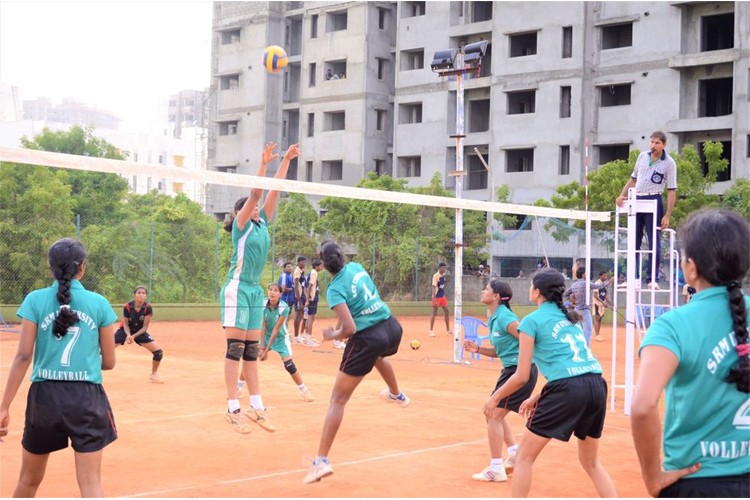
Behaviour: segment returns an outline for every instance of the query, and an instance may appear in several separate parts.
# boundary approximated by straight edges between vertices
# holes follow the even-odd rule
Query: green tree
[[[722,199],[722,206],[725,208],[731,209],[737,212],[750,221],[750,180],[746,179],[737,179],[732,186],[725,193]]]
[[[304,195],[297,193],[289,193],[288,197],[280,201],[277,210],[277,214],[271,227],[275,245],[276,258],[287,261],[294,261],[297,255],[312,256],[317,252],[317,241],[312,235],[312,231],[318,219],[318,215],[315,209]]]

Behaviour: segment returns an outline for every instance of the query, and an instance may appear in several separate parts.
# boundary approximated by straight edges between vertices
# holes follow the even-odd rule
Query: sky
[[[0,0],[0,83],[19,87],[24,101],[46,96],[57,104],[65,97],[76,97],[88,105],[111,111],[126,122],[145,122],[155,119],[159,99],[186,89],[205,89],[210,83],[210,61],[212,1],[68,1]]]

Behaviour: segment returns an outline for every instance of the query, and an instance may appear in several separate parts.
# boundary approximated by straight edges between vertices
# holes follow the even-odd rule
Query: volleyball
[[[417,350],[419,349],[421,344],[419,340],[415,339],[410,342],[410,345],[413,350]]]
[[[271,73],[280,73],[287,65],[288,61],[286,52],[283,48],[275,45],[271,45],[264,50],[263,57],[263,64],[266,70]]]

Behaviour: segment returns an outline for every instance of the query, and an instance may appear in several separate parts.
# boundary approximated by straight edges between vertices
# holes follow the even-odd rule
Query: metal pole
[[[587,285],[585,289],[586,293],[585,297],[586,305],[591,306],[591,289],[587,282],[594,280],[591,269],[591,222],[589,210],[589,140],[587,136],[585,139],[585,155],[584,159],[585,171],[585,209],[586,213],[585,228],[585,242],[586,248],[585,255],[586,277]],[[577,276],[571,276],[574,280]]]
[[[272,275],[272,283],[276,282],[275,275],[276,256],[275,249],[275,225],[273,225],[271,229],[272,231],[271,239],[272,251],[272,259],[271,263]]]
[[[219,261],[220,239],[220,224],[217,220],[216,224],[215,245],[215,288],[214,293],[215,297],[215,301],[219,302]]]
[[[374,281],[375,281],[376,259],[376,235],[374,232],[373,235],[372,258],[372,269],[371,273],[370,273],[373,280]]]
[[[456,211],[455,232],[454,301],[454,328],[453,332],[454,344],[453,363],[461,363],[461,344],[460,340],[462,309],[463,244],[463,210],[457,207]],[[455,194],[457,200],[462,198],[464,165],[464,103],[463,72],[458,72],[456,76],[457,87],[456,94],[456,176]],[[457,57],[457,68],[463,68],[463,54],[459,53]]]
[[[80,240],[80,214],[76,214],[76,240]]]
[[[495,190],[494,176],[492,173],[487,163],[478,148],[475,147],[474,150],[488,174],[490,182],[490,192],[489,201],[494,202]],[[489,239],[489,245],[490,263],[492,263],[492,217],[487,216],[487,232]],[[500,275],[498,272],[498,276]]]
[[[414,302],[418,301],[419,277],[419,236],[417,236],[416,239],[415,262],[415,276],[414,297]]]
[[[150,249],[149,272],[149,283],[148,287],[149,293],[153,295],[153,285],[152,287],[153,279],[153,271],[154,249],[154,222],[151,222],[150,231]]]

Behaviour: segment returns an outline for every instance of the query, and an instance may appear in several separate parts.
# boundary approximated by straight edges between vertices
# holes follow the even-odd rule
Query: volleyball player
[[[497,389],[484,405],[485,416],[491,416],[499,402],[524,386],[531,376],[532,356],[547,382],[541,393],[523,402],[519,409],[519,414],[528,416],[527,427],[518,450],[511,493],[513,497],[527,497],[531,486],[532,467],[539,454],[552,438],[567,442],[573,433],[578,439],[578,454],[580,463],[592,480],[599,495],[603,497],[615,497],[616,492],[610,477],[598,459],[598,449],[606,412],[607,383],[602,376],[601,366],[589,348],[575,314],[565,309],[562,298],[565,287],[564,276],[553,268],[541,268],[533,275],[528,299],[538,305],[538,309],[523,318],[519,326],[519,359],[516,371],[502,386]]]
[[[750,497],[750,358],[748,339],[748,311],[750,300],[742,291],[741,283],[750,270],[750,227],[745,219],[731,211],[711,209],[691,214],[679,229],[682,258],[681,266],[687,283],[697,291],[689,303],[663,314],[650,326],[640,347],[639,380],[633,396],[631,425],[644,483],[650,495],[664,497]],[[659,400],[665,390],[664,427],[660,422]],[[660,445],[664,456],[662,463]]]
[[[106,394],[102,386],[102,370],[109,370],[115,367],[114,327],[117,317],[108,301],[101,295],[85,290],[79,280],[85,275],[87,254],[82,244],[76,240],[65,238],[55,242],[48,251],[49,268],[56,281],[50,287],[33,291],[26,296],[17,313],[22,319],[21,332],[17,353],[11,365],[0,408],[0,438],[7,436],[10,419],[9,408],[33,359],[32,382],[28,392],[20,476],[13,497],[34,497],[44,477],[50,453],[67,447],[69,439],[75,452],[76,477],[82,497],[103,497],[101,478],[102,449],[117,438],[113,414]]]
[[[241,198],[235,203],[234,212],[225,225],[225,230],[231,233],[233,250],[228,277],[221,291],[221,319],[225,334],[227,345],[224,363],[224,372],[228,403],[225,419],[235,431],[248,434],[251,430],[241,412],[236,381],[241,360],[242,368],[249,392],[250,405],[244,417],[272,433],[276,428],[271,424],[260,394],[257,365],[258,351],[263,315],[264,294],[259,282],[266,261],[270,243],[268,223],[273,217],[278,197],[278,191],[268,191],[262,211],[258,206],[263,189],[253,188],[248,197]],[[288,148],[274,178],[285,178],[290,162],[301,153],[296,143]],[[279,156],[273,152],[277,145],[269,142],[263,150],[257,176],[265,176],[267,164]]]
[[[510,304],[512,289],[509,284],[498,280],[491,280],[481,293],[481,302],[487,306],[491,315],[488,324],[489,336],[492,347],[482,348],[472,341],[464,341],[464,349],[490,357],[498,357],[502,361],[503,369],[493,391],[498,389],[515,373],[518,362],[519,343],[518,338],[518,317],[511,311]],[[504,417],[511,411],[518,413],[521,403],[531,396],[537,381],[537,368],[532,363],[530,377],[524,386],[499,402],[486,418],[491,460],[490,465],[480,472],[471,476],[475,480],[480,481],[499,482],[507,480],[506,470],[512,470],[515,464],[517,447],[510,427]],[[508,445],[509,459],[504,465],[502,458],[502,446],[504,441]]]
[[[157,373],[160,363],[163,358],[163,352],[148,331],[153,313],[152,305],[147,302],[147,289],[143,286],[137,286],[134,290],[134,299],[125,304],[123,310],[123,319],[119,328],[115,333],[115,348],[126,343],[130,344],[134,342],[150,351],[152,355],[152,371],[148,382],[163,384],[162,380]]]
[[[447,264],[441,262],[438,266],[438,271],[433,275],[431,283],[432,294],[431,297],[431,304],[433,309],[430,320],[430,329],[429,336],[434,337],[434,323],[439,308],[443,309],[446,328],[446,334],[452,335],[449,322],[449,315],[447,299],[445,292],[445,287]]]
[[[306,341],[308,345],[315,346],[319,345],[312,335],[314,321],[317,313],[320,290],[320,284],[318,278],[319,272],[323,269],[323,265],[319,258],[312,259],[312,269],[307,279],[307,299],[306,303],[307,311],[307,319],[305,329],[307,333],[307,337]]]
[[[336,329],[328,327],[323,330],[323,339],[328,340],[348,338],[333,388],[319,443],[318,454],[303,482],[310,484],[334,473],[327,456],[342,421],[345,406],[356,388],[366,375],[376,368],[388,387],[381,392],[381,398],[405,408],[411,401],[399,388],[392,365],[386,358],[397,352],[403,332],[400,324],[380,297],[372,279],[360,264],[352,262],[346,263],[340,246],[332,241],[326,241],[321,246],[320,256],[325,268],[333,277],[327,289],[327,303],[336,313],[341,326]]]

